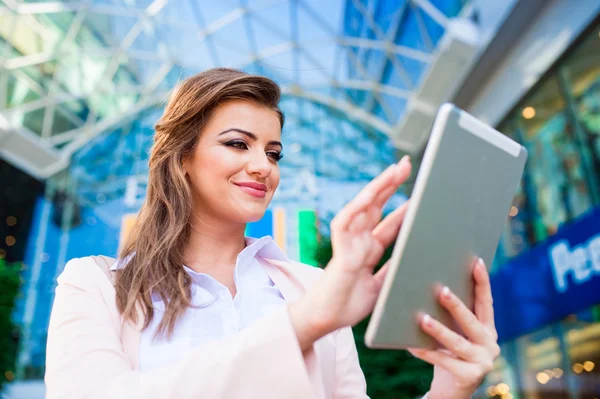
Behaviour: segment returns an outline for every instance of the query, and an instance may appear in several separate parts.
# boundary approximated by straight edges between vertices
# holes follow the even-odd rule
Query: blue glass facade
[[[600,123],[600,22],[596,21],[580,39],[537,84],[498,127],[501,131],[523,144],[530,152],[524,175],[499,246],[492,274],[496,321],[502,345],[502,355],[480,392],[480,397],[501,397],[508,385],[514,398],[596,398],[600,389],[600,280]]]

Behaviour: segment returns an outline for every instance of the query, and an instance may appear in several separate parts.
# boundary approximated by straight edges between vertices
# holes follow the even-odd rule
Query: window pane
[[[508,219],[502,234],[497,254],[495,260],[496,265],[493,266],[498,266],[528,248],[529,244],[534,242],[533,238],[530,233],[531,229],[531,220],[535,218],[530,209],[531,207],[529,203],[531,200],[528,195],[527,188],[527,182],[529,181],[528,170],[526,169],[516,192],[509,214]],[[519,135],[516,126],[515,116],[513,116],[500,126],[498,130],[519,143],[523,141]]]
[[[573,104],[574,113],[577,120],[581,140],[587,156],[590,173],[589,180],[592,191],[592,198],[600,199],[600,189],[597,183],[600,175],[600,26],[579,45],[575,52],[566,60],[562,69]],[[579,189],[584,190],[584,186]]]
[[[598,382],[600,379],[600,324],[598,320],[596,308],[589,308],[567,318],[562,324],[565,331],[565,337],[568,344],[568,352],[569,362],[573,379],[573,384],[579,394],[579,399],[593,399],[598,397]]]
[[[555,233],[561,224],[578,216],[592,206],[592,202],[586,181],[579,149],[576,141],[574,129],[567,113],[565,100],[561,93],[557,77],[553,75],[527,99],[523,108],[518,110],[518,123],[524,144],[529,152],[528,167],[532,188],[535,193],[532,206],[536,209],[538,214],[532,222],[535,242]]]
[[[565,360],[563,356],[560,331],[559,326],[549,326],[538,331],[519,338],[516,342],[518,352],[520,357],[523,398],[542,398],[546,399],[555,398],[569,398],[566,378],[569,372],[565,373]]]

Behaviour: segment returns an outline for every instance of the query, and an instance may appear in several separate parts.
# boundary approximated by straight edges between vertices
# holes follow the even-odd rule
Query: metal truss
[[[250,3],[246,0],[225,0],[213,2],[155,0],[151,2],[140,0],[29,2],[14,0],[1,0],[0,5],[0,25],[10,27],[0,29],[0,116],[8,121],[9,127],[32,130],[41,146],[50,147],[60,155],[61,162],[49,167],[49,175],[57,172],[84,147],[135,119],[146,110],[154,109],[164,103],[169,90],[178,80],[212,66],[229,66],[265,74],[277,80],[282,86],[285,102],[301,113],[309,104],[334,116],[336,120],[346,119],[363,131],[362,141],[382,135],[390,135],[402,113],[398,106],[409,99],[415,86],[415,71],[409,72],[401,60],[406,60],[420,67],[419,75],[431,61],[436,42],[427,28],[434,24],[444,29],[452,15],[445,15],[434,3],[464,3],[459,0],[434,0],[378,1],[340,0],[334,4],[340,10],[353,11],[362,27],[360,33],[339,27],[340,18],[333,20],[321,4],[313,0],[265,0]],[[410,32],[423,46],[403,44],[398,38],[406,32],[406,18],[412,12],[419,28]],[[190,50],[176,41],[184,36],[205,50],[198,58],[189,57]],[[381,25],[381,7],[391,7],[393,12],[386,28]],[[308,39],[302,38],[305,29],[321,32]],[[36,46],[26,40],[28,36],[42,42]],[[315,141],[322,132],[314,129]],[[243,52],[235,49],[244,41]],[[299,128],[288,124],[287,131]],[[332,159],[342,164],[344,159]],[[330,9],[334,1],[324,7]],[[377,65],[370,64],[377,57]]]

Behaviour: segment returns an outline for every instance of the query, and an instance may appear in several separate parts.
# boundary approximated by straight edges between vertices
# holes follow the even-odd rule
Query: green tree
[[[11,318],[15,300],[19,290],[20,284],[20,263],[15,263],[8,266],[4,260],[0,259],[0,393],[6,382],[14,379],[14,371],[18,342],[18,331]]]
[[[356,342],[360,363],[367,381],[367,392],[370,397],[376,399],[410,399],[422,396],[428,391],[433,374],[432,366],[414,357],[404,350],[374,350],[367,348],[364,344],[364,337],[369,320],[368,318],[353,327],[354,338]],[[320,267],[324,267],[332,257],[332,249],[330,240],[326,237],[322,237],[318,246],[315,257]],[[375,269],[380,268],[391,255],[392,249],[390,246]]]

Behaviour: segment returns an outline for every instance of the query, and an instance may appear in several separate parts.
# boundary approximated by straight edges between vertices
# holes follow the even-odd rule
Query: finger
[[[389,269],[390,260],[389,260],[375,273],[374,278],[376,283],[377,289],[381,289],[382,286],[386,276]]]
[[[406,156],[398,163],[397,177],[396,177],[395,184],[391,184],[385,189],[375,198],[374,205],[377,207],[382,208],[392,195],[396,193],[400,185],[401,185],[411,176],[412,166],[410,161],[410,157]]]
[[[347,203],[337,215],[335,219],[339,227],[344,231],[352,221],[356,215],[364,211],[366,207],[370,206],[380,192],[386,189],[393,180],[395,174],[398,166],[394,164],[389,167],[383,172],[364,187],[351,201]]]
[[[364,209],[373,204],[376,198],[391,185],[399,185],[395,179],[398,174],[398,164],[394,164],[389,167],[383,172],[363,188],[356,197],[349,202],[338,214],[334,220],[337,229],[346,230],[348,226],[351,222],[355,215],[363,211]],[[399,163],[406,162],[404,157]]]
[[[442,306],[447,309],[466,336],[473,342],[477,344],[486,345],[491,344],[492,338],[483,324],[469,308],[446,286],[442,290],[439,297],[439,300]]]
[[[435,319],[428,315],[424,315],[421,319],[420,324],[422,329],[428,334],[434,338],[452,353],[463,360],[474,361],[478,359],[479,355],[478,348],[465,338],[450,329]]]
[[[373,232],[374,238],[378,240],[386,249],[397,237],[408,208],[410,200],[408,200],[384,218],[375,228]]]
[[[475,290],[474,310],[477,317],[486,328],[493,338],[497,337],[494,318],[493,300],[489,275],[482,259],[479,260],[474,268]]]
[[[369,221],[368,218],[369,218],[366,212],[361,212],[356,215],[348,225],[347,227],[347,231],[355,233],[355,232],[359,232],[363,231],[368,228]]]
[[[407,351],[417,358],[418,358],[428,363],[439,366],[447,370],[453,374],[469,366],[469,363],[438,350],[433,350],[418,348],[408,348]]]
[[[411,348],[407,350],[414,356],[426,362],[442,368],[446,370],[451,374],[458,379],[476,386],[482,381],[486,374],[490,372],[493,367],[493,363],[489,361],[481,363],[470,363],[456,358],[440,350],[418,349]]]

